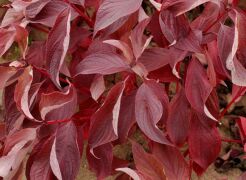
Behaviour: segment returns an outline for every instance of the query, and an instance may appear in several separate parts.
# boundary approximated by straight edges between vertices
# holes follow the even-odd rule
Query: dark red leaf
[[[213,89],[209,81],[205,70],[200,62],[196,59],[192,59],[192,60],[189,65],[187,72],[187,76],[185,86],[185,90],[186,96],[192,107],[197,111],[201,113],[203,113],[205,110],[205,104],[209,96]]]
[[[183,14],[188,11],[200,5],[210,1],[213,2],[217,4],[219,4],[219,1],[217,0],[188,0],[190,1],[182,0],[178,0],[174,1],[172,0],[168,0],[166,1],[162,4],[162,8],[167,8],[171,10],[176,16]]]
[[[101,95],[102,95],[106,88],[104,83],[104,79],[102,75],[96,75],[94,78],[94,79],[91,85],[90,90],[92,97],[96,102]]]
[[[91,118],[92,120],[90,128],[89,140],[88,141],[91,150],[89,151],[93,152],[93,149],[97,147],[108,143],[117,139],[118,137],[118,129],[119,129],[118,125],[119,117],[121,102],[122,95],[125,87],[125,83],[124,82],[120,82],[114,86],[110,91],[104,103]]]
[[[154,143],[153,146],[153,154],[156,158],[162,162],[166,176],[169,179],[177,179],[188,180],[189,178],[189,168],[187,163],[184,158],[180,152],[177,148],[164,145],[159,145],[161,144]]]
[[[163,106],[163,101],[168,101],[163,89],[159,84],[154,81],[146,81],[145,83],[141,85],[137,92],[135,101],[135,115],[137,123],[140,128],[147,136],[147,137],[156,142],[170,145],[170,143],[167,139],[164,132],[157,127],[157,123],[161,120],[163,114],[168,112],[164,109],[167,109],[167,107]]]
[[[14,97],[15,88],[16,82],[15,84],[11,84],[11,85],[6,87],[4,91],[4,96],[3,94],[4,100],[4,106],[5,110],[4,117],[4,121],[6,124],[6,130],[8,133],[13,132],[17,130],[19,130],[22,125],[23,121],[25,117],[17,108],[17,106],[15,102]]]
[[[98,31],[103,29],[110,25],[119,19],[123,17],[131,14],[138,10],[140,8],[142,1],[143,0],[127,0],[129,1],[121,0],[106,0],[104,1],[103,1],[98,10],[96,18],[94,34],[95,36]]]
[[[135,57],[137,60],[140,57],[144,50],[149,44],[152,38],[151,35],[148,39],[146,38],[145,38],[143,33],[150,20],[151,19],[146,19],[142,21],[133,29],[133,31],[131,33],[130,37],[129,37],[131,41],[132,46]]]
[[[58,17],[64,10],[69,8],[68,3],[58,0],[45,0],[43,1],[38,1],[34,2],[27,7],[26,10],[26,19],[32,23],[39,23],[49,27],[54,27],[56,23],[56,21]],[[76,14],[72,9],[71,12],[71,19],[72,19],[77,16],[77,12]]]
[[[188,142],[190,155],[193,161],[197,163],[203,170],[203,171],[207,169],[207,168],[211,163],[215,161],[219,154],[221,146],[221,142],[219,133],[216,127],[216,123],[214,122],[203,114],[197,112],[193,112],[192,117],[190,123],[190,128]]]
[[[190,117],[190,105],[187,99],[186,98],[184,89],[181,89],[172,100],[169,106],[169,115],[167,121],[167,131],[169,136],[173,143],[179,146],[183,145],[183,144],[186,140],[188,136],[189,125]],[[178,113],[177,114],[177,109],[180,112]]]
[[[15,36],[16,32],[14,28],[10,28],[6,29],[2,28],[0,30],[0,35],[1,39],[0,44],[0,57],[10,48],[15,39]]]
[[[136,93],[134,92],[127,96],[122,96],[122,100],[121,105],[119,117],[119,130],[118,134],[120,142],[124,142],[127,138],[129,132],[131,128],[136,121],[135,120],[135,97]]]
[[[113,148],[111,143],[108,143],[94,149],[95,158],[89,151],[89,149],[88,148],[87,154],[87,158],[89,165],[90,169],[96,173],[98,179],[101,180],[110,175],[111,174],[113,157]]]
[[[16,73],[16,69],[12,67],[7,67],[1,66],[0,69],[1,78],[0,81],[0,89],[4,88],[8,80]]]
[[[138,171],[144,178],[144,179],[148,179],[165,180],[166,178],[165,173],[163,167],[163,163],[162,165],[161,161],[151,154],[149,154],[146,152],[144,150],[140,145],[132,141],[132,148],[133,156],[135,163],[136,167]]]
[[[4,178],[12,178],[18,170],[19,167],[31,148],[35,139],[36,139],[36,129],[34,128],[27,128],[22,130],[21,130],[13,134],[8,136],[5,142],[3,153],[0,158],[0,176]]]
[[[28,98],[29,98],[28,93],[30,89],[32,81],[33,81],[33,71],[31,67],[30,66],[26,68],[25,68],[23,73],[22,74],[18,79],[18,83],[16,84],[14,98],[16,103],[19,110],[22,111],[25,116],[30,119],[34,119],[34,118],[30,112],[30,106]]]
[[[49,34],[46,44],[46,54],[45,54],[47,69],[51,76],[51,79],[57,87],[61,87],[59,79],[59,74],[60,70],[65,58],[68,49],[70,36],[69,38],[70,28],[71,10],[68,8],[66,9],[60,13],[56,20],[56,22],[53,28]]]
[[[77,139],[77,131],[75,126],[73,122],[70,122],[63,125],[59,126],[57,130],[56,131],[54,141],[51,149],[50,158],[50,165],[53,172],[55,176],[59,179],[75,179],[80,167],[80,154]]]
[[[44,94],[41,95],[41,98],[39,103],[39,107],[41,118],[48,121],[51,120],[55,121],[56,120],[61,120],[68,119],[75,113],[77,106],[77,94],[75,89],[73,85],[70,84],[70,85],[65,88],[63,92],[58,91],[54,91],[50,93]]]
[[[28,180],[37,180],[50,179],[54,178],[50,165],[50,154],[53,142],[54,142],[54,136],[52,136],[50,137],[42,140],[37,144],[35,146],[29,158],[28,159],[27,163],[26,176]]]
[[[114,53],[110,52],[97,52],[99,53],[95,53],[91,54],[81,61],[76,68],[76,75],[81,74],[100,74],[104,75],[111,74],[127,70],[129,69],[129,67],[125,61],[124,63],[124,59],[118,55]]]
[[[170,64],[173,68],[175,64],[180,61],[183,60],[187,53],[187,52],[173,48],[168,49],[160,48],[151,48],[146,50],[145,50],[141,57],[139,58],[139,62],[141,62],[149,72],[155,70],[156,70],[168,64]]]
[[[176,17],[172,12],[173,11],[166,10],[162,10],[160,14],[159,21],[162,32],[167,40],[168,40],[170,44],[174,44],[181,38],[188,35],[190,28],[189,30],[189,25],[184,15],[181,15]]]

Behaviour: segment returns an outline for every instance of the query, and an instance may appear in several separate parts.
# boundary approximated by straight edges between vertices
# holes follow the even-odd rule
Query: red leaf
[[[180,61],[183,60],[187,53],[187,52],[174,48],[171,47],[170,49],[159,48],[155,47],[157,48],[151,48],[144,51],[142,55],[139,59],[139,63],[140,61],[145,67],[148,71],[148,72],[156,70],[168,64],[170,64],[173,68],[175,64]]]
[[[210,1],[215,3],[217,4],[220,2],[217,0],[188,0],[190,1],[182,0],[178,0],[174,1],[172,0],[168,0],[166,1],[162,4],[162,8],[167,8],[175,14],[175,16],[177,16],[183,14],[188,11],[191,10],[196,7],[200,5]]]
[[[147,30],[149,30],[153,36],[153,40],[161,47],[165,47],[168,46],[169,42],[168,41],[163,35],[160,25],[159,20],[159,12],[157,11],[152,15],[151,20],[147,28]]]
[[[169,65],[165,65],[167,66],[163,66],[162,68],[156,70],[149,73],[148,78],[158,80],[161,82],[177,82],[178,80],[178,78],[174,75],[170,66]]]
[[[245,31],[243,27],[242,29],[242,24],[245,25],[246,23],[246,16],[239,13],[240,12],[235,12],[235,16],[234,20],[235,26],[234,28],[230,28],[224,25],[222,25],[218,34],[218,47],[222,46],[221,47],[219,54],[222,61],[226,62],[227,69],[231,70],[232,82],[235,84],[239,86],[246,86],[246,82],[244,78],[243,78],[246,74],[246,70],[244,66],[238,59],[239,56],[236,56],[237,51],[239,51],[240,56],[245,56],[241,53],[242,49],[240,49],[246,47],[243,42],[246,38],[244,34],[245,34]]]
[[[21,52],[23,58],[25,59],[26,53],[27,53],[28,43],[28,31],[24,28],[20,26],[15,25],[17,26],[15,26],[16,32],[15,41],[17,42]]]
[[[22,162],[25,158],[31,148],[32,144],[36,137],[36,129],[32,128],[26,128],[28,129],[21,130],[7,137],[7,138],[3,152],[3,154],[0,158],[0,176],[4,178],[10,178],[14,176]]]
[[[97,52],[89,55],[84,59],[80,62],[76,68],[76,75],[81,74],[100,74],[104,75],[111,74],[127,70],[129,69],[129,66],[124,62],[123,58],[116,54],[111,52]]]
[[[218,54],[221,60],[224,64],[227,64],[228,62],[233,60],[233,56],[236,54],[232,55],[232,49],[234,41],[234,35],[235,37],[234,30],[234,29],[230,27],[226,26],[222,24],[218,33],[218,42],[217,40],[218,46],[218,50],[219,50]]]
[[[101,95],[102,95],[106,88],[104,83],[104,79],[102,75],[96,75],[94,78],[94,79],[91,85],[90,90],[92,97],[96,102]]]
[[[157,126],[157,124],[161,119],[163,115],[165,116],[167,115],[162,113],[167,113],[166,108],[168,108],[163,106],[163,101],[166,102],[168,101],[163,88],[157,83],[153,81],[148,81],[141,85],[137,92],[135,101],[135,115],[137,123],[140,128],[147,136],[147,137],[156,142],[170,145],[170,143],[167,139],[163,131],[160,130]]]
[[[19,130],[25,117],[17,108],[14,98],[15,87],[16,83],[15,83],[5,87],[4,92],[4,106],[5,108],[4,121],[6,125],[6,132],[8,133],[12,133],[16,131],[17,130]]]
[[[207,117],[201,113],[193,112],[190,124],[189,138],[188,139],[189,149],[190,155],[193,161],[199,165],[203,170],[203,171],[206,170],[209,165],[218,157],[221,147],[221,142],[219,133],[216,127],[216,124]]]
[[[116,40],[107,40],[103,42],[111,45],[121,50],[128,63],[130,64],[133,60],[134,59],[132,50],[128,45],[128,44],[122,41]]]
[[[198,29],[207,32],[213,32],[213,26],[217,27],[221,24],[217,23],[216,24],[218,17],[219,19],[220,11],[224,11],[223,6],[217,6],[219,5],[211,2],[207,2],[205,7],[200,16],[199,16],[193,21],[192,21],[191,25],[192,29]],[[223,3],[222,1],[221,3]]]
[[[127,1],[123,0],[104,0],[100,6],[97,13],[94,31],[94,35],[96,35],[98,31],[103,29],[110,25],[119,19],[123,17],[131,14],[135,12],[140,8],[142,1],[143,0],[129,0]]]
[[[70,122],[63,125],[59,126],[57,130],[56,129],[55,138],[51,149],[50,160],[50,165],[53,172],[58,179],[75,179],[80,167],[80,154],[78,145],[77,140],[77,131],[75,126],[73,122]]]
[[[168,40],[170,44],[174,44],[181,38],[182,38],[187,35],[190,30],[188,22],[185,16],[184,15],[178,16],[177,17],[171,12],[173,11],[166,10],[162,10],[159,17],[159,21],[162,32],[167,40]]]
[[[169,106],[169,116],[167,120],[167,131],[170,138],[177,146],[181,146],[186,140],[188,136],[189,125],[190,117],[190,106],[188,101],[186,98],[185,94],[184,89],[181,89],[172,100]],[[177,110],[179,110],[179,113],[177,113]]]
[[[119,130],[118,134],[120,142],[124,142],[127,138],[129,132],[131,128],[136,121],[135,120],[135,97],[136,93],[135,92],[127,96],[122,96],[122,100],[121,105],[119,117]]]
[[[143,180],[145,179],[139,172],[135,172],[137,171],[131,169],[127,167],[123,168],[118,168],[115,170],[120,171],[124,173],[125,173],[125,174],[118,176],[116,180],[125,180],[125,179],[130,177],[128,177],[129,175],[132,179],[136,180],[140,180],[142,178]]]
[[[16,32],[14,28],[10,28],[6,29],[2,28],[0,30],[0,35],[1,39],[0,44],[0,57],[10,48],[15,39],[15,36]]]
[[[217,43],[218,42],[214,41],[208,44],[208,53],[211,58],[211,59],[213,63],[214,69],[216,73],[216,76],[218,76],[218,78],[225,79],[223,78],[227,77],[229,78],[230,76],[228,72],[229,72],[226,68],[226,63],[222,58],[218,57],[219,49],[223,47],[223,45],[218,48]]]
[[[167,179],[179,179],[186,180],[190,179],[189,176],[189,168],[187,163],[184,158],[180,152],[177,148],[164,145],[159,145],[161,144],[154,143],[153,146],[153,154],[159,161],[163,163],[164,169]]]
[[[234,67],[233,68],[231,71],[232,81],[235,85],[242,86],[244,86],[245,88],[246,84],[246,79],[245,81],[246,74],[246,70],[244,66],[239,62],[237,58],[235,58],[233,64]]]
[[[69,0],[70,2],[76,4],[84,6],[85,2],[85,0]]]
[[[187,76],[185,84],[185,90],[186,96],[192,107],[197,111],[201,113],[203,113],[205,109],[205,104],[209,96],[213,89],[209,81],[205,70],[200,62],[196,59],[192,59],[192,61],[191,61],[187,71]]]
[[[30,119],[34,119],[34,118],[30,112],[30,106],[28,98],[29,98],[28,95],[31,85],[31,84],[33,80],[33,71],[31,67],[30,66],[26,68],[25,67],[23,74],[18,78],[18,82],[15,88],[15,91],[14,98],[17,105],[18,109],[24,113],[24,115]]]
[[[144,37],[144,34],[143,34],[146,27],[148,25],[150,21],[150,19],[146,19],[142,21],[132,30],[132,31],[129,38],[130,38],[134,54],[136,59],[138,59],[141,55],[145,49],[149,44],[152,38],[151,35],[148,39]]]
[[[45,57],[44,58],[45,52],[45,42],[41,41],[37,41],[33,43],[32,43],[30,47],[29,48],[28,52],[26,56],[26,60],[29,64],[34,66],[37,67],[42,67],[45,63],[44,59]]]
[[[54,27],[56,23],[56,21],[59,15],[64,11],[69,8],[69,7],[68,3],[58,0],[45,0],[43,1],[38,1],[34,2],[27,7],[26,10],[25,14],[28,21],[32,23],[39,23],[49,27]],[[77,12],[76,14],[72,9],[71,12],[71,19],[72,19],[77,16]]]
[[[200,45],[201,44],[202,36],[202,32],[198,30],[195,31],[191,30],[190,31],[188,35],[181,38],[180,39],[174,46],[176,48],[181,50],[193,52],[198,53],[202,53],[203,51],[203,50]]]
[[[91,118],[92,120],[90,128],[89,140],[88,141],[91,150],[89,151],[93,152],[93,149],[101,145],[106,144],[117,139],[118,135],[118,125],[120,109],[121,104],[121,100],[124,88],[125,88],[125,84],[124,82],[120,82],[114,86],[110,91],[104,103]]]
[[[56,91],[46,94],[42,94],[41,97],[39,104],[40,114],[42,119],[45,120],[53,120],[53,121],[57,120],[61,120],[68,119],[75,113],[77,106],[77,94],[75,89],[73,85],[70,84],[69,86],[64,89],[64,92]]]
[[[70,35],[69,37],[70,29],[71,10],[68,8],[66,9],[60,13],[56,20],[56,22],[53,28],[49,34],[46,44],[46,54],[45,54],[48,71],[51,75],[51,79],[57,87],[61,88],[61,86],[59,80],[59,72],[61,67],[63,63],[68,49]]]
[[[25,14],[28,19],[31,19],[36,17],[36,15],[40,13],[40,11],[52,0],[44,0],[40,1],[37,1],[32,3],[26,7]]]
[[[38,144],[36,144],[27,162],[26,176],[28,180],[37,180],[50,179],[55,178],[55,177],[52,172],[50,165],[50,154],[52,145],[54,141],[54,136],[52,136],[46,139],[40,140]]]
[[[89,166],[96,174],[98,179],[101,180],[106,179],[104,178],[108,176],[111,174],[113,158],[113,148],[111,143],[108,143],[94,149],[95,157],[89,152],[89,150],[88,148],[87,154],[87,158],[89,165]]]
[[[166,178],[165,173],[163,167],[163,163],[162,165],[161,161],[151,154],[146,153],[142,147],[138,144],[132,141],[132,150],[135,163],[136,167],[140,174],[142,174],[144,178],[149,179],[161,180],[165,180]]]
[[[8,67],[0,66],[0,72],[1,76],[0,77],[1,77],[0,82],[0,89],[4,88],[5,87],[8,80],[17,72],[15,68],[11,67]]]

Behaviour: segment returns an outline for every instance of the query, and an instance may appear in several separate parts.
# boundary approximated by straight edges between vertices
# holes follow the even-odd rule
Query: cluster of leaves
[[[87,141],[86,156],[91,170],[101,179],[113,174],[119,174],[118,179],[125,179],[129,176],[135,179],[189,179],[193,170],[200,176],[217,157],[221,148],[221,137],[218,131],[219,122],[231,104],[239,99],[246,91],[246,12],[238,7],[238,0],[151,0],[147,1],[137,0],[12,0],[0,8],[5,12],[1,20],[0,33],[0,56],[5,60],[0,67],[0,87],[3,91],[4,117],[0,124],[0,176],[4,179],[17,179],[22,176],[23,166],[27,166],[25,172],[27,179],[75,179],[80,167],[80,162],[84,149],[83,144]],[[226,86],[226,82],[233,83],[233,101],[220,113],[217,91],[218,86]],[[131,142],[134,161],[117,158],[113,153],[113,147]],[[246,119],[239,116],[238,125],[242,138],[240,143],[246,143]],[[18,46],[20,56],[16,59],[5,59],[13,46]],[[134,140],[133,135],[138,131],[146,141],[145,149]],[[35,39],[34,33],[41,34],[43,38]]]

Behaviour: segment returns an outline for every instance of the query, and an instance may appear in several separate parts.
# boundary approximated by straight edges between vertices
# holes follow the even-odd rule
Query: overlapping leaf
[[[106,75],[115,73],[127,70],[129,69],[129,67],[122,57],[121,57],[117,54],[110,52],[96,52],[94,53],[89,55],[84,59],[80,62],[76,68],[76,75],[81,74],[99,74]]]
[[[185,94],[184,89],[181,89],[172,100],[169,107],[169,116],[167,120],[167,131],[170,138],[176,145],[181,145],[185,142],[187,137],[188,137],[189,128],[190,114],[190,106],[188,101],[186,98]],[[180,112],[178,113],[177,114],[177,109]]]
[[[56,131],[54,141],[52,145],[50,156],[50,166],[55,176],[59,179],[75,179],[80,167],[80,154],[77,139],[77,133],[76,128],[73,122],[69,122],[69,123],[63,125],[59,127]]]
[[[189,179],[189,168],[187,163],[184,158],[180,152],[177,148],[164,145],[159,145],[161,144],[154,143],[153,148],[153,152],[154,156],[162,162],[166,176],[169,179],[179,179],[179,178],[183,180]]]
[[[3,93],[3,120],[0,124],[0,176],[4,179],[21,179],[25,167],[27,180],[77,179],[81,157],[85,148],[89,169],[100,179],[104,179],[111,175],[121,180],[132,178],[138,180],[161,179],[188,180],[193,172],[200,176],[215,161],[221,149],[221,138],[218,132],[218,122],[235,102],[240,101],[245,93],[246,59],[246,18],[245,13],[238,1],[204,0],[152,0],[148,1],[136,0],[52,0],[34,1],[13,0],[1,6],[0,13],[2,17],[0,28],[0,73],[1,77],[0,88]],[[223,139],[235,143],[242,143],[245,151],[245,117],[229,116],[236,119],[236,126],[240,134],[241,140]],[[232,86],[232,99],[224,110],[219,109],[224,105],[219,94],[221,90],[230,92]],[[125,153],[117,153],[122,147]],[[127,147],[132,142],[132,148]],[[27,159],[26,166],[23,159]],[[133,158],[129,157],[132,152]]]
[[[62,120],[71,118],[71,116],[75,113],[77,105],[77,96],[76,91],[73,85],[70,84],[70,85],[65,88],[64,92],[56,91],[50,93],[44,94],[41,95],[41,98],[39,103],[39,107],[41,118],[44,120]]]
[[[207,117],[203,114],[195,112],[194,111],[190,122],[190,128],[188,140],[189,146],[190,155],[193,161],[197,163],[203,170],[203,171],[207,169],[207,168],[211,163],[215,161],[219,154],[221,146],[221,141],[218,130],[217,130],[215,122],[213,122]]]
[[[141,5],[142,1],[143,0],[130,0],[126,1],[122,0],[107,0],[103,1],[98,10],[95,25],[95,29],[94,34],[95,34],[100,30],[105,28],[113,23],[117,20],[123,17],[133,13],[139,9]]]
[[[56,20],[56,22],[53,28],[49,34],[46,44],[46,52],[45,56],[47,65],[48,72],[50,73],[52,81],[54,82],[56,86],[60,87],[59,77],[59,73],[62,65],[63,63],[68,49],[70,36],[69,37],[70,29],[70,24],[71,12],[69,8],[66,9],[60,13]]]
[[[167,113],[167,107],[165,107],[165,103],[167,102],[166,96],[163,89],[162,88],[159,84],[153,81],[149,81],[141,85],[137,92],[135,101],[135,115],[138,125],[143,132],[152,140],[159,143],[166,144],[170,144],[163,131],[162,131],[157,127],[157,123],[161,120],[162,116],[166,116],[167,115],[162,113]]]
[[[106,144],[117,139],[118,135],[118,125],[121,102],[122,95],[125,87],[125,86],[124,82],[120,82],[114,86],[110,91],[104,103],[97,111],[93,116],[91,125],[90,130],[89,141],[89,145],[91,149],[91,151],[98,146]]]
[[[209,81],[205,70],[202,65],[197,59],[193,59],[190,63],[190,64],[187,71],[187,76],[186,80],[185,89],[186,96],[192,107],[199,112],[204,112],[205,103],[206,103],[208,97],[212,91],[213,88],[212,87]]]
[[[169,9],[177,16],[186,12],[200,5],[210,1],[215,3],[218,4],[219,4],[219,0],[192,0],[188,1],[184,0],[174,0],[176,1],[170,0],[165,1],[162,5],[162,8],[167,8]]]

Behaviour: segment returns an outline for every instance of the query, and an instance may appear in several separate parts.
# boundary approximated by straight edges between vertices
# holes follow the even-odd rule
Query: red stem
[[[242,144],[242,141],[241,140],[237,140],[231,139],[221,138],[222,141],[230,143],[237,143]]]
[[[240,90],[238,92],[235,96],[229,103],[225,109],[220,113],[219,120],[224,116],[229,109],[237,99],[241,96],[243,95],[241,94],[245,91],[246,87],[245,87]]]
[[[70,121],[73,119],[65,119],[61,120],[54,120],[48,121],[46,122],[49,126],[50,125],[61,123],[65,123]]]
[[[45,122],[46,124],[51,125],[56,124],[69,122],[73,120],[73,119],[76,120],[77,119],[74,119],[75,118],[76,114],[75,116],[69,119],[56,120],[52,120]],[[88,116],[86,117],[77,117],[78,120],[76,121],[86,121],[92,117]]]

